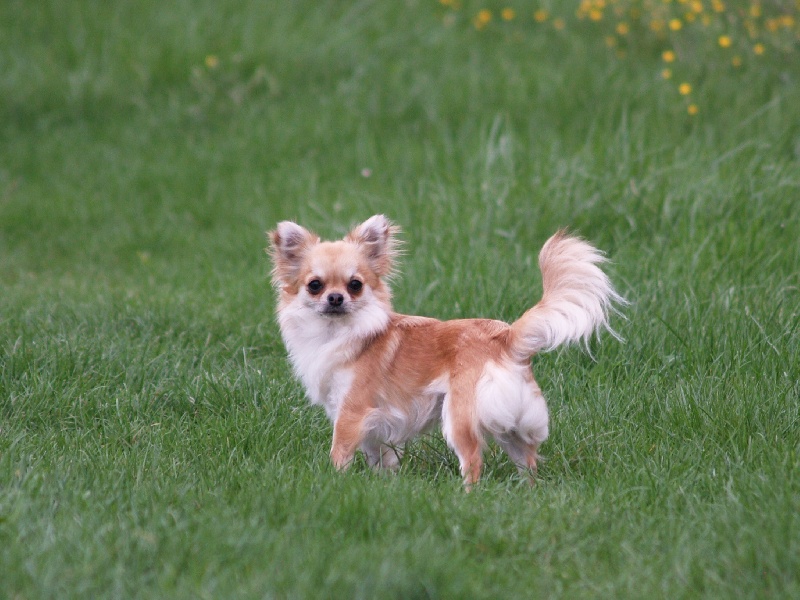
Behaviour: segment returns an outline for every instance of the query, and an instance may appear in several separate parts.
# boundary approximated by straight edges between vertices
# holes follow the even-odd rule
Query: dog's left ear
[[[399,242],[394,236],[399,232],[399,228],[391,223],[384,215],[375,215],[356,227],[345,237],[346,241],[355,243],[361,247],[372,269],[378,276],[382,277],[390,275],[392,270],[394,261],[399,252]]]

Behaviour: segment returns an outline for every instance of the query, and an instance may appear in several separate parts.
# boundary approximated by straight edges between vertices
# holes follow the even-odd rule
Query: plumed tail
[[[563,344],[581,342],[586,345],[593,334],[605,329],[618,339],[619,335],[609,326],[609,313],[616,310],[614,304],[627,304],[624,298],[615,291],[609,279],[599,266],[608,261],[600,251],[584,240],[570,236],[563,230],[553,235],[545,244],[539,254],[539,264],[543,279],[543,295],[541,300],[512,325],[512,333],[510,343],[512,353],[523,361],[538,352],[551,350]]]

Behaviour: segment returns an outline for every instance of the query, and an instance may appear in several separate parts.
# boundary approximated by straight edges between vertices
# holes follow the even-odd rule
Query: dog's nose
[[[344,296],[340,293],[330,293],[327,298],[328,304],[333,307],[338,307],[342,305],[344,301]]]

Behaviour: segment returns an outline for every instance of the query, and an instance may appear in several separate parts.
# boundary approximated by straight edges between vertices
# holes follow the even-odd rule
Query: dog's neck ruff
[[[370,341],[387,330],[390,320],[390,313],[378,304],[370,304],[362,308],[355,314],[332,316],[321,315],[302,307],[287,306],[278,314],[282,335],[295,371],[304,384],[312,403],[324,405],[329,416],[337,414],[338,406],[348,390],[353,376],[345,366],[359,355]]]

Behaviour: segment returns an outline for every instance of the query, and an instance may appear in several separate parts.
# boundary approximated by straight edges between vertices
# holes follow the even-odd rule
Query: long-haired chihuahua
[[[586,342],[603,328],[615,335],[608,322],[615,303],[625,304],[599,265],[606,261],[602,253],[585,241],[560,231],[551,237],[539,252],[539,264],[543,280],[543,297],[512,324],[490,319],[461,319],[445,321],[393,312],[389,282],[398,253],[397,228],[383,215],[375,215],[354,228],[340,241],[327,242],[294,222],[283,221],[270,233],[273,281],[278,291],[278,322],[291,361],[312,403],[322,405],[333,424],[332,461],[337,470],[347,469],[359,448],[373,467],[395,469],[399,464],[404,442],[440,422],[446,442],[456,453],[467,490],[479,480],[486,436],[492,436],[522,472],[535,475],[539,448],[548,435],[548,411],[542,392],[532,376],[530,356],[572,342]]]

